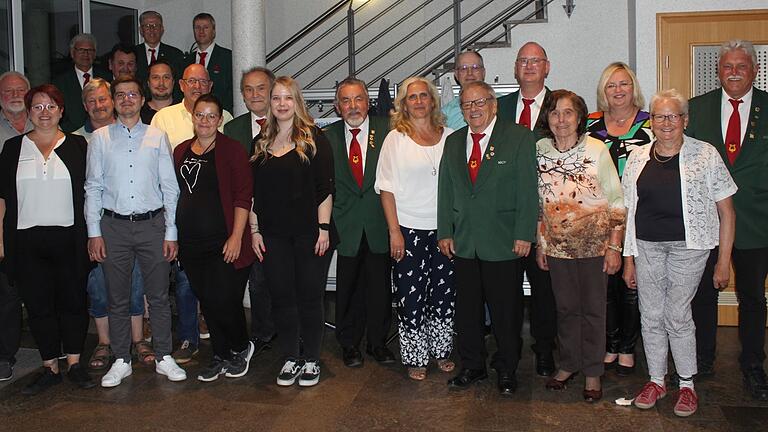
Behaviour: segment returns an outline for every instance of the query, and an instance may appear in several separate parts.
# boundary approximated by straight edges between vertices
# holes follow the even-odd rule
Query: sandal
[[[447,358],[443,359],[438,359],[436,360],[438,369],[439,369],[443,372],[452,372],[455,368],[455,363],[451,360]]]
[[[154,366],[155,361],[156,357],[151,345],[147,342],[142,340],[133,344],[133,350],[137,357],[138,361],[146,366]]]
[[[409,367],[407,370],[409,378],[416,381],[422,381],[426,379],[427,370],[426,367]]]
[[[107,368],[113,358],[113,354],[111,348],[109,344],[98,344],[95,348],[89,360],[89,368],[95,370],[102,370]]]

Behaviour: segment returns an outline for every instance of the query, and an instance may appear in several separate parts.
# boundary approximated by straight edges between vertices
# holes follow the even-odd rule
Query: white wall
[[[147,10],[154,10],[160,13],[163,17],[165,31],[163,41],[186,52],[194,42],[192,27],[192,18],[200,12],[208,12],[215,18],[217,30],[216,43],[224,47],[232,49],[231,16],[231,0],[144,0],[143,5],[139,6],[139,14]]]

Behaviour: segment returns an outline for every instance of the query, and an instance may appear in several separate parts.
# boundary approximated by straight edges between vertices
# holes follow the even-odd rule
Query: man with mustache
[[[112,73],[114,80],[124,75],[132,77],[136,76],[137,68],[136,55],[132,47],[121,44],[115,44],[111,53],[108,64],[109,69]]]
[[[739,360],[745,387],[754,399],[768,401],[768,384],[764,370],[766,311],[765,284],[768,273],[768,230],[764,229],[768,216],[768,122],[766,118],[768,108],[768,93],[755,88],[753,84],[759,70],[756,53],[752,43],[742,40],[730,40],[721,46],[717,72],[722,87],[690,100],[688,135],[710,143],[717,148],[738,187],[733,199],[736,212],[736,231],[732,257],[738,301],[739,338],[743,348]],[[711,255],[692,305],[693,318],[696,326],[698,377],[712,375],[716,343],[718,292],[713,283],[713,270],[719,253],[716,248]]]
[[[90,142],[92,132],[101,127],[114,123],[114,106],[110,90],[110,85],[106,80],[99,78],[93,78],[84,86],[82,96],[82,103],[88,115],[84,125],[79,129],[72,133],[85,137],[86,141]]]
[[[141,114],[142,121],[146,124],[150,124],[155,114],[160,110],[173,104],[174,82],[174,71],[170,63],[166,60],[161,58],[156,60],[148,69],[148,77],[146,81],[149,91],[150,97],[142,107]]]
[[[13,366],[16,360],[15,355],[20,345],[22,312],[20,299],[16,288],[9,285],[5,272],[0,272],[0,330],[0,381],[10,380],[13,375]],[[0,75],[0,126],[0,152],[6,140],[32,130],[33,126],[28,117],[26,108],[24,104],[24,98],[30,87],[28,79],[19,72],[9,71]]]

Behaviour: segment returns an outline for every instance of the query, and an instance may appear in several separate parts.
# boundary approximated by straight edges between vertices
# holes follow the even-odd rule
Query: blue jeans
[[[90,301],[89,314],[95,318],[102,318],[108,316],[108,298],[104,272],[100,263],[89,273],[87,284],[87,291]],[[139,268],[138,261],[135,261],[133,268],[130,301],[130,316],[142,316],[144,313],[144,289],[142,276]]]
[[[177,334],[179,341],[188,340],[191,344],[196,345],[199,343],[199,335],[197,311],[198,300],[192,291],[186,272],[182,268],[177,261],[172,267],[174,273],[176,302],[179,319]]]

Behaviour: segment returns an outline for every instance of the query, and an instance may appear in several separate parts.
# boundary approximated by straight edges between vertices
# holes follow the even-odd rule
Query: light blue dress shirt
[[[177,241],[177,229],[175,223],[175,216],[178,198],[180,192],[175,173],[171,147],[166,134],[159,129],[139,122],[130,130],[118,119],[114,124],[95,130],[88,145],[85,190],[86,195],[85,215],[89,237],[101,237],[100,222],[103,208],[122,215],[141,214],[163,207],[165,211],[165,241]]]
[[[446,126],[452,129],[457,130],[462,128],[467,125],[464,119],[462,111],[459,105],[460,99],[458,96],[452,99],[449,103],[443,105],[442,110],[443,113],[446,117]]]

